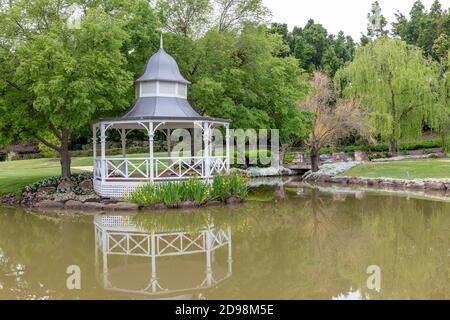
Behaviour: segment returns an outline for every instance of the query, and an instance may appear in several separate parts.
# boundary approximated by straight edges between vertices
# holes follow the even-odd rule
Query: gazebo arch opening
[[[161,41],[161,48],[147,62],[144,72],[136,81],[136,100],[128,112],[120,118],[99,120],[93,124],[94,188],[99,195],[106,197],[124,197],[146,183],[154,183],[164,181],[177,181],[190,178],[194,176],[203,179],[209,179],[215,174],[228,172],[230,168],[230,139],[229,120],[209,117],[200,115],[192,108],[187,99],[187,88],[190,83],[182,76],[174,59],[164,51]],[[177,129],[194,129],[201,132],[201,152],[197,154],[186,153],[180,154],[173,154],[173,147],[170,141],[170,133]],[[144,130],[148,138],[148,156],[128,157],[126,150],[128,134],[135,130]],[[120,156],[106,156],[106,143],[108,130],[116,130],[120,133],[122,151]],[[225,127],[225,149],[218,154],[213,154],[212,130],[220,127]],[[155,136],[157,132],[162,132],[166,137],[168,152],[165,156],[155,153]],[[100,152],[96,149],[99,142]]]

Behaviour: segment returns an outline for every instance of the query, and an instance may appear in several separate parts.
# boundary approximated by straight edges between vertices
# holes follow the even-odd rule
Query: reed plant
[[[230,174],[215,175],[211,186],[210,195],[212,199],[224,201],[230,197],[234,196],[239,197],[243,199],[247,196],[249,189],[247,182],[247,177],[240,174],[234,173]]]
[[[149,206],[157,204],[164,204],[169,207],[177,207],[182,202],[190,201],[198,203],[200,205],[205,203],[209,200],[217,200],[226,201],[229,197],[236,196],[244,199],[247,196],[249,188],[247,182],[247,178],[241,175],[235,174],[227,174],[223,175],[216,175],[213,179],[212,183],[208,183],[197,178],[191,178],[185,181],[171,182],[164,182],[156,184],[148,184],[139,188],[129,196],[129,200],[141,206]]]

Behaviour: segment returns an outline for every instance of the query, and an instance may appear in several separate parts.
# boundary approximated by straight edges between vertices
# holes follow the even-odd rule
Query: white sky
[[[367,15],[371,8],[371,4],[376,0],[263,0],[264,4],[272,11],[272,22],[287,23],[291,30],[294,26],[299,26],[303,27],[310,18],[314,19],[316,23],[321,23],[330,33],[335,34],[341,30],[353,37],[355,41],[359,41],[362,32],[366,33],[367,29]],[[378,0],[382,9],[382,13],[388,21],[388,27],[394,20],[397,11],[409,16],[409,12],[415,0]],[[434,0],[421,0],[428,11]],[[450,8],[450,0],[440,0],[443,8]]]

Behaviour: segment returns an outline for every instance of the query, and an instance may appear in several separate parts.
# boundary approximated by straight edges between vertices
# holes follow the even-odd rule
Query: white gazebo
[[[135,81],[136,91],[136,100],[128,112],[120,118],[99,120],[93,124],[94,189],[100,195],[106,197],[123,197],[145,183],[187,179],[194,176],[204,179],[209,179],[215,174],[229,171],[230,165],[230,145],[229,120],[199,115],[191,106],[187,99],[187,90],[190,83],[181,74],[176,62],[163,48],[162,38],[161,47],[149,60],[142,75]],[[154,150],[154,139],[156,131],[163,130],[169,140],[170,129],[183,129],[201,129],[203,140],[201,154],[184,155],[172,157],[169,148],[167,157],[155,157]],[[149,144],[148,156],[136,158],[127,157],[126,148],[127,135],[134,130],[144,130],[148,134]],[[116,130],[120,133],[122,145],[122,153],[120,157],[112,157],[106,156],[106,134],[108,130]],[[212,154],[212,130],[217,127],[225,127],[225,152],[221,152],[218,156]],[[97,155],[97,136],[100,132],[101,153]]]

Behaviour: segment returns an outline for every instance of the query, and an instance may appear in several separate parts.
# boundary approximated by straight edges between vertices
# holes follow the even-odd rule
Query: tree
[[[119,7],[110,8],[119,2],[108,1],[92,3],[88,1],[63,1],[40,0],[32,2],[24,1],[15,1],[12,6],[3,6],[0,12],[0,37],[1,41],[0,76],[0,111],[3,141],[17,134],[24,138],[35,139],[56,151],[60,156],[62,177],[70,176],[70,165],[69,142],[79,134],[94,118],[113,115],[129,106],[129,98],[133,74],[126,70],[127,64],[123,51],[125,43],[132,49],[130,38],[125,31],[130,14],[120,14]],[[78,13],[80,20],[79,26],[74,27],[67,22],[74,12]],[[48,136],[54,136],[59,143],[52,143]],[[155,30],[147,30],[151,35]],[[135,4],[144,1],[136,0]]]
[[[287,44],[290,46],[291,54],[297,58],[301,67],[310,73],[316,70],[322,70],[333,76],[338,69],[353,58],[355,44],[353,40],[350,36],[345,36],[344,32],[339,32],[337,36],[328,34],[328,31],[320,24],[314,22],[311,18],[303,28],[295,27],[292,32],[287,37]]]
[[[201,35],[203,31],[207,28],[210,22],[210,16],[212,12],[212,7],[209,0],[156,0],[156,8],[160,20],[165,29],[168,31],[188,37],[195,37]]]
[[[344,97],[358,100],[370,110],[373,125],[380,140],[389,140],[390,152],[396,152],[398,139],[406,137],[415,137],[421,135],[424,123],[431,128],[437,128],[437,107],[435,90],[436,86],[437,74],[435,66],[424,58],[421,50],[400,40],[395,40],[383,37],[358,49],[354,60],[349,65],[338,72],[335,79]]]
[[[220,32],[232,29],[236,27],[242,27],[247,22],[261,22],[270,15],[270,11],[262,4],[262,0],[213,0],[217,13],[216,12],[217,19],[216,24]]]
[[[448,36],[450,38],[450,9],[444,11],[439,1],[435,0],[428,12],[421,1],[416,1],[413,6],[410,12],[409,19],[404,15],[400,13],[396,13],[396,22],[393,23],[393,34],[410,44],[416,45],[422,49],[426,55],[438,61],[447,56],[445,48],[449,48]]]
[[[288,58],[278,57],[279,50],[283,49],[284,45],[280,36],[272,34],[263,26],[247,26],[238,35],[231,31],[221,32],[212,29],[200,40],[196,51],[198,64],[192,78],[193,82],[191,96],[198,111],[206,113],[211,116],[229,118],[233,120],[232,125],[236,128],[273,129],[280,129],[280,137],[283,143],[292,143],[304,138],[307,131],[304,115],[296,109],[296,103],[304,97],[307,91],[307,82],[295,58]]]
[[[388,32],[385,28],[387,24],[387,20],[386,19],[381,13],[381,9],[380,5],[378,1],[375,1],[372,5],[371,11],[368,15],[368,36],[372,38],[378,38],[380,37],[388,34]]]
[[[327,75],[319,71],[315,71],[312,77],[311,83],[313,90],[305,101],[299,105],[300,110],[308,112],[312,117],[312,129],[308,139],[304,142],[310,151],[312,169],[313,173],[319,170],[319,153],[321,148],[327,146],[334,144],[340,139],[353,135],[358,135],[370,138],[370,127],[368,123],[368,116],[364,109],[351,100],[340,100],[336,101],[336,94],[333,89],[333,83]]]
[[[439,127],[443,144],[444,152],[450,153],[450,51],[449,49],[447,60],[448,65],[447,68],[447,72],[440,80],[440,87],[439,102],[438,102],[441,107],[439,108],[440,114],[438,117],[440,121]]]

